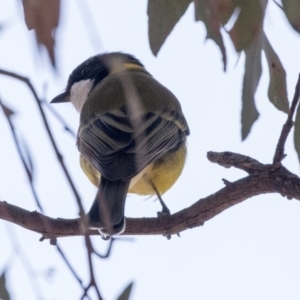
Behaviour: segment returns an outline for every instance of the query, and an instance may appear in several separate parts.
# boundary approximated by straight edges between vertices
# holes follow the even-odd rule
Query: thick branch
[[[233,166],[244,170],[252,174],[237,181],[230,183],[227,182],[226,186],[217,192],[205,198],[199,200],[189,207],[169,216],[165,216],[160,218],[126,218],[127,227],[123,235],[169,235],[178,233],[188,229],[203,225],[204,223],[230,207],[254,196],[269,193],[278,193],[290,199],[294,198],[300,200],[300,178],[290,172],[282,166],[275,169],[268,165],[264,165],[249,157],[229,152],[217,153],[209,151],[208,156],[212,162],[216,162],[224,166],[229,167]],[[50,238],[72,236],[80,236],[84,235],[84,229],[79,219],[54,219],[43,215],[37,212],[30,212],[5,202],[0,202],[0,218],[41,234],[45,237]],[[99,233],[94,230],[89,230],[88,234],[96,235]]]

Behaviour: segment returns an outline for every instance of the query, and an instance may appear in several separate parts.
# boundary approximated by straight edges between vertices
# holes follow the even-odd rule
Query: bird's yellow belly
[[[155,162],[151,164],[133,178],[132,178],[128,192],[141,195],[154,195],[155,192],[151,184],[152,181],[158,191],[161,195],[165,193],[174,184],[181,174],[185,163],[187,151],[185,143],[179,150],[172,152],[168,152]],[[100,178],[101,176],[97,169],[95,169],[87,159],[81,155],[80,158],[80,164],[82,169],[89,179],[95,186],[99,187]]]
[[[146,171],[144,173],[135,183],[130,185],[129,193],[133,193],[141,195],[154,195],[155,193],[151,184],[150,181],[152,181],[161,195],[165,193],[169,189],[170,189],[179,177],[182,172],[186,157],[187,150],[185,145],[177,151],[167,153],[154,163],[146,167]],[[132,181],[133,183],[135,178],[133,178]],[[140,176],[138,174],[136,177]]]

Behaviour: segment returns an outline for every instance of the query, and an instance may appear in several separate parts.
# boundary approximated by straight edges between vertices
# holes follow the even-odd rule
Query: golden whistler
[[[181,174],[186,158],[186,138],[189,133],[188,125],[185,119],[179,102],[175,96],[148,73],[141,62],[132,55],[118,52],[112,52],[94,56],[80,64],[70,75],[65,92],[54,98],[50,103],[71,102],[80,114],[80,122],[77,138],[77,144],[80,154],[80,164],[82,169],[92,183],[99,188],[93,204],[88,214],[89,227],[98,229],[101,234],[106,235],[121,234],[125,228],[124,210],[127,193],[134,193],[142,195],[162,195],[172,186]]]

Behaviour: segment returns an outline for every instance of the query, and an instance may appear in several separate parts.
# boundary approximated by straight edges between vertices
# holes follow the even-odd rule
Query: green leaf
[[[249,134],[254,123],[258,118],[259,114],[255,105],[254,95],[256,91],[261,75],[262,71],[261,60],[262,42],[262,38],[261,33],[252,43],[249,48],[245,50],[246,59],[245,60],[245,71],[243,80],[242,101],[242,114],[241,118],[242,128],[242,140],[244,140]]]
[[[268,96],[271,102],[278,109],[286,113],[290,112],[289,111],[289,105],[287,93],[286,78],[286,73],[282,64],[278,56],[272,47],[264,32],[263,37],[263,48],[268,64],[270,77],[270,81],[268,91]]]
[[[206,27],[207,33],[207,39],[212,39],[219,47],[221,51],[224,69],[224,72],[226,69],[227,59],[226,54],[226,50],[224,44],[223,38],[220,30],[221,28],[220,17],[218,7],[218,3],[214,0],[194,0],[195,8],[195,15],[196,21],[203,21]]]
[[[6,287],[6,284],[5,271],[1,274],[0,279],[0,299],[3,300],[9,300],[11,299],[8,291]]]
[[[147,11],[148,15],[148,33],[150,46],[152,53],[156,56],[168,36],[174,27],[180,19],[183,16],[192,0],[182,0],[178,1],[174,0],[148,0],[148,7]]]
[[[131,282],[124,290],[117,299],[118,300],[129,300],[133,284],[133,282]]]
[[[299,33],[300,33],[300,1],[298,0],[282,0],[283,9],[288,20],[294,29]]]
[[[235,23],[231,30],[229,32],[232,41],[234,45],[237,52],[247,49],[261,31],[264,15],[264,9],[263,5],[260,0],[235,0],[236,6],[240,9],[239,14]]]

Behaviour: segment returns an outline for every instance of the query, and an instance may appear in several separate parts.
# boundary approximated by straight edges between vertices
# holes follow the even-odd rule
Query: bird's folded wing
[[[188,126],[181,112],[170,111],[154,112],[135,114],[133,117],[125,106],[124,107],[99,115],[95,115],[94,119],[79,130],[78,137],[78,146],[80,151],[100,172],[104,177],[110,180],[129,179],[136,175],[145,167],[169,151],[176,151],[185,141],[186,136],[188,133]]]

